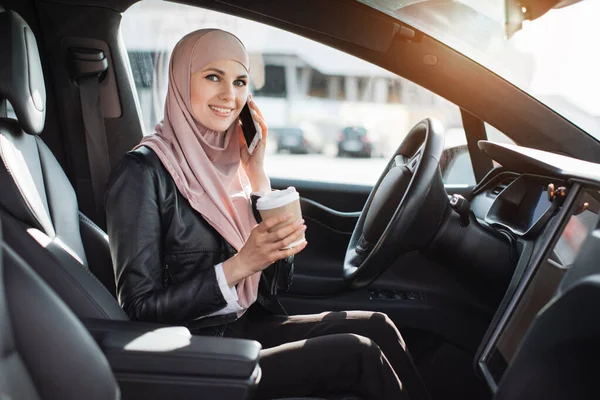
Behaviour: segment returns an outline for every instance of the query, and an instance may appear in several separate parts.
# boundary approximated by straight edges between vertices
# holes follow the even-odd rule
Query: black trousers
[[[225,336],[252,339],[262,343],[260,363],[263,374],[255,395],[255,399],[269,399],[294,396],[322,396],[344,393],[358,396],[365,400],[407,399],[414,400],[429,399],[428,394],[407,350],[404,341],[392,321],[384,314],[364,311],[330,312],[313,315],[282,316],[268,315],[256,307],[251,307],[241,318],[226,327]]]

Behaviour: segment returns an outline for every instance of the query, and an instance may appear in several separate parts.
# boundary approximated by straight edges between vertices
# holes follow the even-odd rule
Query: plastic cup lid
[[[284,190],[268,192],[257,200],[257,210],[267,210],[277,208],[283,206],[292,202],[299,199],[299,195],[294,187],[289,187]]]

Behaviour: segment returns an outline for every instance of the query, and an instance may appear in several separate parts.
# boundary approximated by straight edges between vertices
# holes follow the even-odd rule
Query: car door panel
[[[303,252],[296,256],[294,281],[289,292],[299,295],[322,295],[334,293],[344,288],[342,278],[343,262],[347,247],[354,227],[370,192],[372,187],[361,185],[338,184],[282,179],[272,179],[272,186],[275,190],[295,186],[301,196],[301,203],[303,214],[307,227],[306,236],[309,244]],[[455,185],[447,188],[450,194],[458,193],[468,197],[468,192],[472,188]]]
[[[401,257],[379,277],[366,288],[349,292],[342,276],[344,255],[354,226],[372,187],[367,186],[323,183],[281,179],[272,179],[272,188],[279,189],[294,186],[300,192],[303,214],[307,227],[306,236],[309,244],[305,250],[296,256],[294,278],[290,290],[281,296],[281,301],[289,313],[317,313],[326,311],[355,309],[385,312],[400,326],[422,329],[438,334],[451,342],[464,348],[473,348],[485,330],[493,312],[491,308],[484,306],[454,274],[451,270],[426,258],[417,252]],[[472,187],[465,185],[446,185],[448,194],[460,194],[468,198]],[[469,334],[465,336],[462,332],[467,325]]]
[[[333,293],[318,293],[313,289],[310,295],[306,290],[301,294],[293,290],[280,296],[281,302],[290,314],[320,313],[328,311],[365,310],[386,313],[396,324],[399,328],[413,328],[433,333],[458,346],[474,352],[493,315],[493,309],[484,305],[469,289],[465,283],[455,278],[454,271],[425,258],[416,251],[400,258],[368,287],[352,291],[340,289]],[[345,288],[341,278],[330,277],[320,278],[324,281],[318,284],[316,276],[311,277],[295,274],[293,287],[298,279],[309,289],[309,284],[334,287],[338,285]]]

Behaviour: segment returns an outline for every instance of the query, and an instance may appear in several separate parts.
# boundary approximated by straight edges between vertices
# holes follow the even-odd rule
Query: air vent
[[[511,183],[515,180],[515,177],[510,177],[504,179],[491,190],[491,193],[495,196],[496,196],[501,192]]]

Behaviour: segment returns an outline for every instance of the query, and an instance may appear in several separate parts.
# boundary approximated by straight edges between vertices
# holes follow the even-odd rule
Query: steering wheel
[[[345,257],[343,274],[346,281],[353,288],[360,288],[367,285],[378,276],[397,259],[399,255],[422,248],[435,235],[449,205],[439,166],[444,146],[444,132],[441,122],[428,118],[421,121],[413,127],[395,152],[370,194],[353,232]]]

